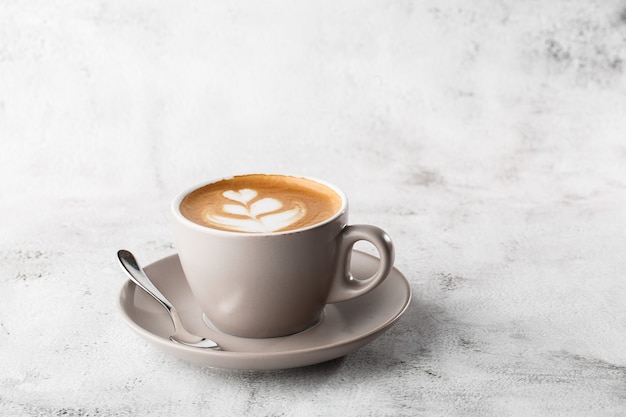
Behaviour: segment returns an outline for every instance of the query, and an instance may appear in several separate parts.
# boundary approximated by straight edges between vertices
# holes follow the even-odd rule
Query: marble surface
[[[0,399],[0,415],[127,416],[199,415],[486,416],[615,416],[626,414],[626,6],[623,1],[385,1],[253,2],[109,0],[95,1],[0,0]],[[351,222],[379,224],[396,242],[396,264],[410,282],[415,297],[402,320],[380,339],[343,358],[307,368],[260,372],[219,370],[185,363],[150,346],[124,326],[115,303],[125,279],[114,259],[118,248],[132,249],[146,264],[174,253],[167,206],[179,189],[224,174],[265,171],[299,173],[323,178],[343,188],[351,199]]]

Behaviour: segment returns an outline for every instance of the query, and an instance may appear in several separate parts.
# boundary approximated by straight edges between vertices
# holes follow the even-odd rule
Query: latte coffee
[[[290,231],[304,228],[318,224],[334,216],[342,207],[343,199],[337,192],[325,185],[310,179],[280,175],[253,174],[233,177],[209,184],[193,191],[184,197],[179,207],[182,215],[193,222],[209,228],[244,233],[265,233]]]

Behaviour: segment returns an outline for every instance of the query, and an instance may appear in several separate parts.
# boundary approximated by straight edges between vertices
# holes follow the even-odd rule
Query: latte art
[[[239,204],[223,204],[222,209],[222,214],[216,214],[207,210],[206,216],[207,222],[229,229],[244,232],[274,232],[288,227],[300,220],[307,213],[304,205],[298,202],[294,202],[295,207],[288,209],[279,200],[269,197],[257,199],[258,193],[250,188],[237,191],[231,190],[221,193],[224,197]]]
[[[209,184],[190,193],[180,202],[180,211],[183,216],[200,225],[217,229],[245,233],[268,233],[294,230],[314,225],[333,217],[342,208],[342,197],[329,187],[309,179],[278,175],[254,175],[236,176],[235,177]]]

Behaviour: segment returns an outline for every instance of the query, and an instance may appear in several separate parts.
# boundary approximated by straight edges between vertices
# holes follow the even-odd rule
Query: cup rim
[[[317,228],[334,221],[346,213],[348,206],[348,200],[346,194],[336,186],[324,180],[310,176],[278,173],[246,173],[238,174],[228,175],[211,179],[186,188],[175,196],[170,205],[170,209],[173,215],[175,220],[191,228],[208,233],[214,233],[220,235],[234,236],[257,237],[280,236],[294,234],[303,232]],[[208,185],[221,181],[250,175],[260,175],[288,177],[313,181],[327,187],[336,193],[341,199],[341,207],[330,217],[318,223],[301,228],[279,232],[258,232],[252,233],[224,230],[213,228],[196,223],[184,216],[180,210],[180,205],[186,196],[196,190]]]

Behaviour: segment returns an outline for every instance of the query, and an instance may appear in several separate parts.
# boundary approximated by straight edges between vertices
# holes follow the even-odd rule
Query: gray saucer
[[[174,343],[169,340],[172,329],[170,320],[163,308],[152,298],[129,281],[122,287],[119,298],[119,305],[122,316],[131,329],[155,346],[181,359],[202,365],[233,369],[279,369],[306,366],[331,360],[353,352],[380,336],[396,322],[408,307],[411,297],[411,289],[405,277],[395,268],[381,285],[366,295],[348,301],[326,305],[323,318],[317,325],[297,334],[283,337],[264,339],[250,339],[226,335],[206,325],[201,310],[193,298],[186,281],[177,255],[172,255],[145,267],[146,272],[158,288],[177,308],[186,327],[193,333],[210,338],[223,347],[224,351],[203,350]],[[369,276],[377,268],[378,258],[355,250],[352,256],[352,272],[357,278]]]

